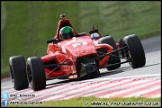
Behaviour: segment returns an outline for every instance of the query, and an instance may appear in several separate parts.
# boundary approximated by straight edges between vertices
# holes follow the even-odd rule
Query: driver
[[[73,29],[69,26],[65,26],[61,28],[59,33],[60,35],[60,39],[62,40],[66,40],[74,37]]]

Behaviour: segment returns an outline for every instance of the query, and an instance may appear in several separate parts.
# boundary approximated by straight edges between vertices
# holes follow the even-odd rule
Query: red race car
[[[14,90],[21,90],[29,87],[29,84],[31,84],[31,87],[34,91],[41,90],[46,88],[46,80],[57,78],[78,79],[83,78],[89,76],[93,77],[100,74],[99,68],[107,68],[108,70],[112,70],[120,67],[121,63],[130,63],[131,68],[136,68],[144,66],[146,61],[145,59],[145,55],[143,47],[138,37],[134,34],[129,35],[124,37],[121,42],[122,48],[117,42],[116,44],[114,40],[110,35],[102,37],[98,30],[94,28],[90,31],[90,35],[86,34],[85,32],[81,33],[77,33],[74,29],[70,22],[65,16],[65,14],[61,14],[59,20],[56,34],[54,38],[50,40],[47,40],[48,47],[47,50],[47,55],[40,57],[32,57],[28,58],[26,62],[23,56],[13,56],[9,58],[10,75],[14,84]],[[125,61],[121,62],[119,51],[122,50],[124,54]]]

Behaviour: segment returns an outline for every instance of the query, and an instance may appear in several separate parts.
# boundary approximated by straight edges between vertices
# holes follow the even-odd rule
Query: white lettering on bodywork
[[[79,42],[71,45],[74,47],[78,47],[79,46],[86,45],[88,43],[86,42]]]

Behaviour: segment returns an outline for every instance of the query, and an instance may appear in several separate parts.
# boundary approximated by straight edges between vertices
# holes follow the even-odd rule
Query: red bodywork
[[[52,68],[45,67],[46,79],[56,78],[62,76],[67,76],[69,79],[78,78],[76,66],[77,63],[76,60],[81,57],[89,55],[96,55],[96,59],[99,63],[98,64],[100,69],[103,66],[105,66],[110,56],[108,55],[105,56],[101,59],[98,57],[97,50],[104,49],[108,50],[107,51],[107,53],[112,51],[113,49],[110,45],[106,44],[94,44],[93,40],[87,34],[86,33],[85,36],[76,37],[56,43],[52,42],[48,44],[47,53],[47,55],[41,57],[42,60],[45,65],[48,64],[53,63],[60,64],[64,62],[64,64],[71,64],[69,65],[60,65],[58,69],[53,72],[52,72]],[[57,31],[55,36],[54,39],[60,39],[59,35],[59,31],[62,27],[67,26],[71,26],[73,29],[75,34],[78,34],[74,29],[68,19],[60,19],[58,25]],[[51,74],[49,74],[50,72],[51,72]],[[65,62],[63,61],[66,60]]]

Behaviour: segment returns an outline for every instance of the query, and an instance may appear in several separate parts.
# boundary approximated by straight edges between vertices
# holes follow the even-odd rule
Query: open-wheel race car
[[[102,37],[100,33],[99,33],[97,29],[92,29],[89,33],[91,34],[89,35],[84,32],[80,33],[76,32],[70,22],[65,16],[65,14],[61,14],[56,33],[55,37],[51,40],[47,40],[48,47],[47,48],[47,55],[39,57],[38,56],[30,57],[25,61],[24,57],[20,55],[18,56],[13,56],[9,58],[10,75],[14,84],[14,90],[20,90],[28,88],[30,83],[32,89],[35,91],[45,89],[46,87],[46,80],[50,80],[56,78],[78,79],[83,78],[89,76],[94,77],[100,74],[99,68],[107,68],[108,71],[119,68],[123,63],[129,63],[132,68],[136,68],[144,66],[146,61],[144,50],[140,40],[137,35],[133,34],[126,36],[121,40],[120,44],[115,42],[113,38],[109,35]],[[121,62],[121,55],[120,51],[122,51],[122,57],[126,60]]]

